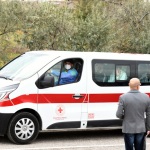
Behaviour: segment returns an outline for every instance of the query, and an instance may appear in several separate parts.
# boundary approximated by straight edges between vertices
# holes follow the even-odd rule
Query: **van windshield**
[[[16,58],[5,66],[0,70],[0,78],[3,78],[11,80],[15,80],[20,81],[25,79],[28,78],[33,75],[38,71],[44,66],[52,60],[53,59],[49,58],[49,55],[44,54],[26,53]]]

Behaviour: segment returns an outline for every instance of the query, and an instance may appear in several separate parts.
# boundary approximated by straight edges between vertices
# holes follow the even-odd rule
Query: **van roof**
[[[89,58],[98,59],[101,58],[99,59],[104,59],[121,60],[146,60],[150,61],[150,54],[140,54],[126,53],[104,52],[89,52],[73,51],[65,51],[49,50],[41,50],[37,51],[29,51],[25,53],[33,53],[41,55],[44,54],[48,55],[61,56],[65,56],[76,57],[83,56]]]

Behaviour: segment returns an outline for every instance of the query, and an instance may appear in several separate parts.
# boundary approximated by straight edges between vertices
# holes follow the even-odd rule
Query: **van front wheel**
[[[14,143],[19,144],[26,144],[30,143],[38,136],[39,130],[39,123],[36,117],[32,114],[28,112],[21,112],[14,116],[10,122],[8,129],[7,135],[10,140]]]

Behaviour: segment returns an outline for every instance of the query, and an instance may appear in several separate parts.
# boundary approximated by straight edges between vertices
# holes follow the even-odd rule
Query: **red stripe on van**
[[[118,102],[119,100],[119,96],[124,93],[108,93],[106,94],[90,94],[89,97],[89,103],[96,103],[107,102],[105,103],[110,102]],[[148,94],[150,97],[150,93],[145,93]]]
[[[2,107],[7,106],[17,105],[23,103],[36,103],[34,104],[39,103],[39,104],[42,103],[85,103],[89,102],[87,100],[86,94],[80,94],[84,96],[83,97],[78,99],[73,98],[73,94],[41,94],[37,95],[35,94],[30,94],[28,95],[22,95],[13,99],[6,101],[4,101],[0,102],[0,106]]]
[[[84,97],[77,99],[73,98],[73,94],[39,94],[38,97],[38,102],[41,103],[82,103],[87,100],[85,98],[86,94],[80,94]]]
[[[31,103],[37,103],[37,94],[30,94],[28,95],[22,95],[18,97],[17,97],[14,99],[12,99],[13,104],[16,105],[18,104],[30,102]]]
[[[84,96],[83,97],[79,99],[74,99],[72,94],[40,94],[38,95],[34,94],[31,94],[27,95],[23,95],[15,98],[11,100],[6,101],[1,101],[0,103],[0,107],[11,106],[23,103],[27,103],[27,102],[31,103],[35,103],[36,105],[37,101],[39,104],[44,103],[87,103],[88,101],[88,95],[87,97],[86,94],[80,94]],[[119,101],[119,97],[122,93],[115,93],[110,94],[89,94],[89,103],[104,103],[117,102]],[[150,93],[146,93],[149,95],[150,97]],[[86,97],[85,99],[85,95]]]
[[[119,96],[123,93],[118,94],[120,93],[113,94],[115,93],[111,94],[90,94],[89,97],[89,103],[93,103],[108,102],[118,102],[119,100]]]
[[[2,107],[7,106],[17,105],[23,103],[40,103],[38,104],[43,103],[87,103],[88,101],[88,96],[85,95],[87,94],[80,94],[84,96],[83,97],[78,99],[73,98],[73,94],[40,94],[38,95],[34,94],[31,94],[27,95],[22,95],[13,99],[10,101],[4,101],[0,102],[0,106]],[[89,97],[89,103],[102,103],[107,102],[105,103],[114,102],[118,102],[120,94],[116,94],[112,93],[114,94],[90,94]]]
[[[9,106],[11,106],[19,104],[28,102],[31,103],[37,103],[37,95],[35,94],[32,94],[28,95],[22,95],[13,99],[9,100],[6,101],[6,100],[0,102],[0,107]]]
[[[1,102],[0,103],[0,107],[11,106],[13,106],[13,104],[10,100],[6,101],[8,100]]]

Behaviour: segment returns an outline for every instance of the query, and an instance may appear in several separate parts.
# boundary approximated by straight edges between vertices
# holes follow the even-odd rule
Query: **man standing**
[[[126,150],[133,150],[133,146],[135,149],[136,150],[143,150],[144,139],[145,133],[148,135],[150,134],[150,100],[148,95],[140,92],[139,90],[141,83],[140,85],[140,80],[137,78],[132,78],[129,83],[130,89],[130,91],[120,96],[119,101],[118,109],[116,113],[116,116],[121,119],[123,119],[123,124],[122,131],[124,134],[124,138],[125,146]],[[146,117],[146,125],[145,122],[145,115]]]

